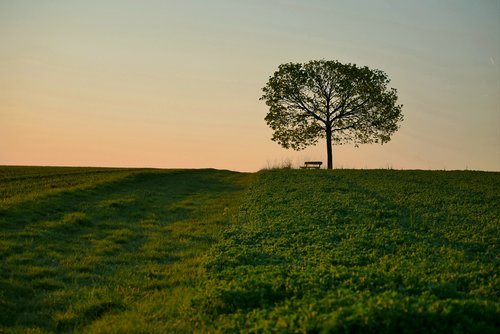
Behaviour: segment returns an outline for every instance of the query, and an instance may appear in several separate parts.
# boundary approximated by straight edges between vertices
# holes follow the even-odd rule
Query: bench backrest
[[[322,165],[322,161],[307,161],[303,164],[308,165],[320,165],[318,166]]]

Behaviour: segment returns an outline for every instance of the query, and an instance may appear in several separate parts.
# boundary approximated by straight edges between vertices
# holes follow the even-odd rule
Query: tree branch
[[[369,102],[370,98],[369,97],[362,102],[351,108],[350,111],[346,112],[346,108],[345,102],[342,108],[340,108],[340,113],[334,117],[331,121],[333,124],[333,121],[340,119],[348,118],[349,117],[356,114],[357,113],[355,112],[364,106]],[[361,98],[361,96],[359,96],[354,100],[358,102]],[[352,104],[354,101],[352,101],[352,102],[348,104]]]
[[[350,125],[340,128],[338,128],[332,129],[332,133],[333,132],[341,131],[353,128],[357,127],[356,126],[355,124],[350,124]]]
[[[293,96],[294,99],[296,99],[296,101],[292,101],[292,103],[294,103],[298,104],[298,107],[303,110],[308,114],[313,117],[317,120],[322,122],[326,125],[326,121],[318,115],[309,109],[302,100],[297,96]]]

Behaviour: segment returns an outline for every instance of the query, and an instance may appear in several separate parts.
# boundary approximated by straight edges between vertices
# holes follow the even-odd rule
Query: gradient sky
[[[391,86],[397,88],[405,119],[400,129],[388,144],[354,147],[350,145],[334,146],[334,166],[346,168],[458,169],[500,170],[500,0],[464,1],[372,1],[198,0],[159,1],[54,0],[46,1],[0,0],[0,164],[23,165],[120,166],[175,168],[211,167],[245,171],[253,171],[289,159],[296,165],[308,159],[327,161],[325,143],[300,152],[286,150],[270,140],[271,132],[264,120],[267,110],[260,98],[261,89],[280,64],[287,62],[305,62],[315,59],[337,60],[384,70],[392,80]]]

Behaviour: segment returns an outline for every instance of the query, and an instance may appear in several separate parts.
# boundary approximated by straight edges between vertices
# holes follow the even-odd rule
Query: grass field
[[[230,331],[249,329],[253,331],[356,332],[497,332],[500,325],[499,281],[500,195],[500,174],[472,172],[362,171],[337,170],[332,172],[291,170],[261,173],[253,185],[240,212],[242,224],[236,224],[226,231],[223,240],[212,251],[206,267],[211,278],[198,301],[200,309],[215,327]]]
[[[206,253],[237,208],[239,195],[249,181],[249,175],[215,170],[138,170],[3,167],[0,171],[2,197],[0,216],[0,332],[103,332],[190,332],[197,327],[190,312],[190,300],[198,288]]]
[[[250,174],[209,170],[98,169],[0,167],[0,259],[0,332],[194,332],[388,332],[497,333],[500,326],[500,220],[500,173],[363,170],[273,170]]]

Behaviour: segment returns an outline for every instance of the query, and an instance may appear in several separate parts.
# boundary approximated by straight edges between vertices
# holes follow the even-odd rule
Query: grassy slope
[[[271,171],[252,175],[210,170],[147,170],[1,167],[0,172],[0,332],[51,331],[117,332],[268,331],[332,331],[365,332],[434,331],[495,332],[498,327],[500,284],[497,270],[499,263],[500,174],[472,172],[354,171]],[[244,190],[251,184],[251,188],[242,202]]]
[[[253,184],[239,215],[240,223],[225,232],[224,238],[211,253],[206,265],[210,279],[195,303],[209,329],[226,331],[343,332],[457,332],[496,333],[500,325],[500,282],[499,278],[500,212],[500,173],[400,171],[292,171],[261,172]]]
[[[82,331],[87,332],[191,332],[198,324],[192,320],[190,301],[198,286],[205,254],[237,208],[239,195],[253,176],[239,173],[209,170],[193,170],[179,171],[107,169],[2,167],[0,171],[0,260],[0,332],[25,332],[29,330],[44,332]]]

